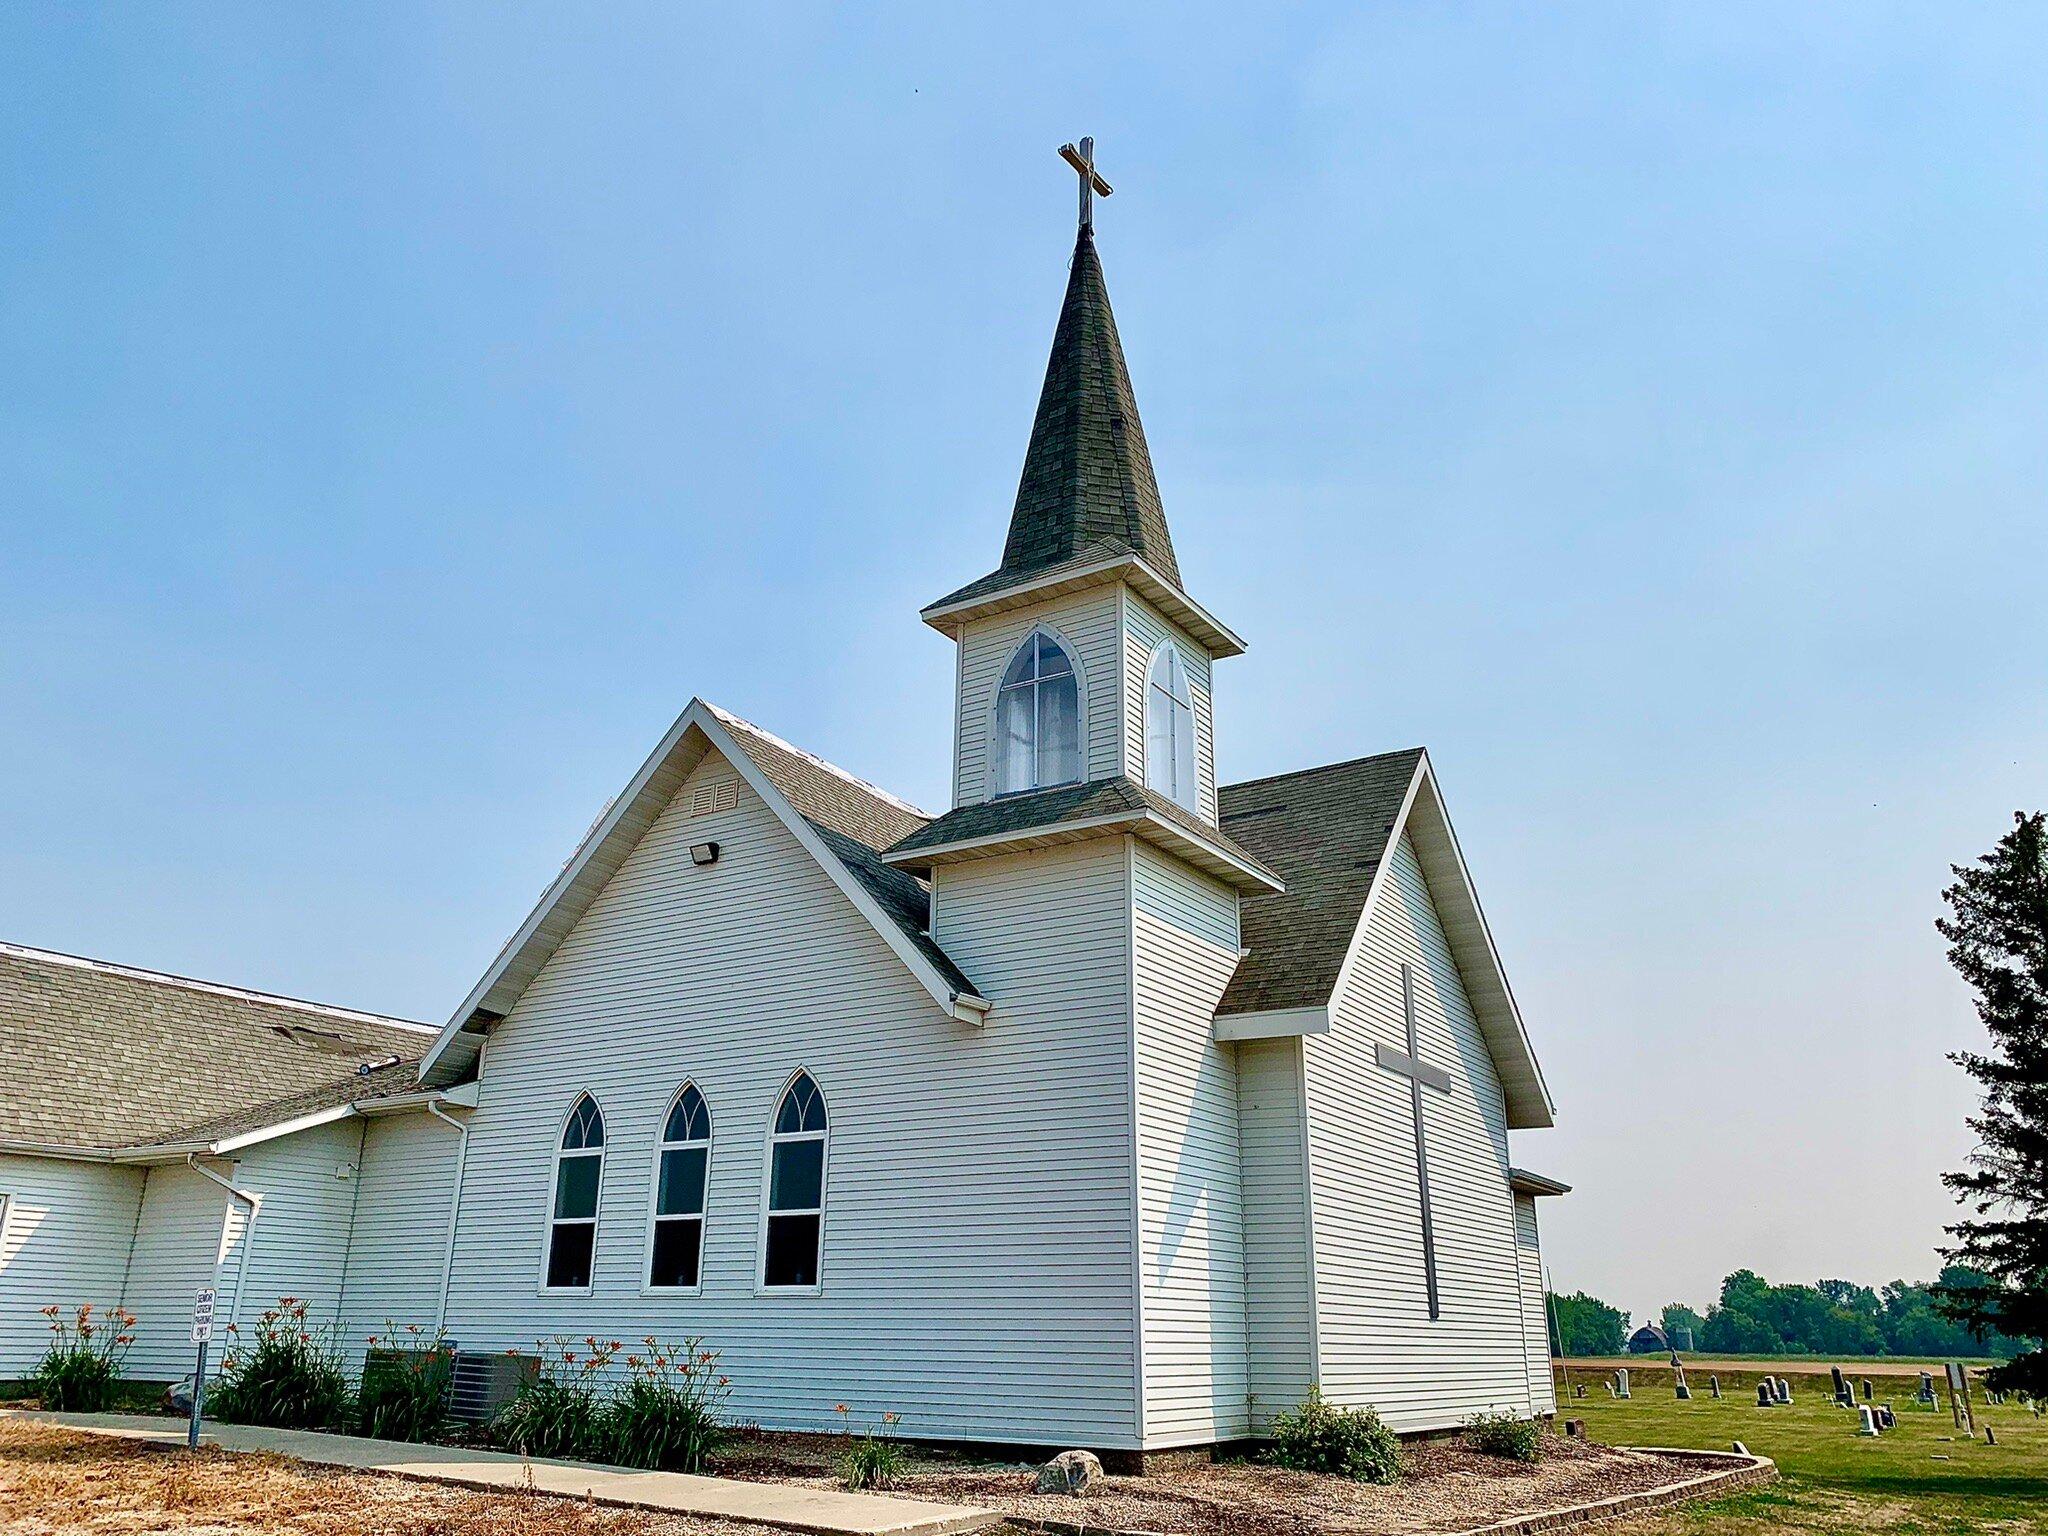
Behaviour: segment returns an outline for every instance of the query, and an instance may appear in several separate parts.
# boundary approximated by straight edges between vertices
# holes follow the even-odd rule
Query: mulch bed
[[[1032,1494],[1033,1467],[920,1455],[891,1491],[907,1497],[997,1509],[1017,1520],[1177,1536],[1398,1536],[1413,1532],[1463,1531],[1512,1517],[1649,1490],[1727,1467],[1726,1460],[1647,1454],[1546,1435],[1539,1462],[1529,1466],[1474,1452],[1457,1440],[1424,1441],[1404,1447],[1406,1476],[1400,1484],[1382,1487],[1240,1461],[1193,1463],[1143,1477],[1114,1477],[1080,1497]],[[720,1476],[836,1487],[831,1467],[838,1444],[831,1437],[754,1433],[745,1435],[710,1469]]]

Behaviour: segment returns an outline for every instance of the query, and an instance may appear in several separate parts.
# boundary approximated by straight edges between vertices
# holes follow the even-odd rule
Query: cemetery
[[[1952,1398],[1946,1369],[1921,1362],[1840,1365],[1818,1360],[1746,1362],[1686,1360],[1676,1369],[1635,1358],[1626,1368],[1609,1362],[1559,1361],[1561,1418],[1583,1421],[1585,1435],[1597,1443],[1727,1450],[1737,1444],[1776,1461],[1781,1478],[1773,1485],[1627,1527],[1646,1536],[1710,1531],[1716,1536],[1783,1530],[1900,1531],[2048,1530],[2048,1419],[2017,1398],[1994,1399],[1966,1368],[1968,1399]],[[1615,1392],[1615,1375],[1628,1370],[1628,1396]],[[1694,1390],[1680,1397],[1681,1379]]]

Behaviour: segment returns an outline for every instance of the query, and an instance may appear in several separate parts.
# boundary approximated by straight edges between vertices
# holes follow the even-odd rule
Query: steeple
[[[1086,554],[1134,553],[1177,586],[1180,576],[1090,224],[1080,228],[998,575],[1020,579]]]

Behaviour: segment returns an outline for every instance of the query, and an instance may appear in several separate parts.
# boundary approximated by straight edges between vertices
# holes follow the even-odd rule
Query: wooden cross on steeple
[[[1095,170],[1093,161],[1094,143],[1092,137],[1082,137],[1077,148],[1072,142],[1061,146],[1059,154],[1076,171],[1079,178],[1079,227],[1086,232],[1093,229],[1093,197],[1098,194],[1105,197],[1112,194],[1112,186]]]

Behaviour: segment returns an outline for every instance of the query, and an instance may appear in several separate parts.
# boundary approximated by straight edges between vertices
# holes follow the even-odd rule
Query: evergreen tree
[[[1952,965],[1977,994],[1977,1010],[1991,1038],[1990,1053],[1958,1052],[1950,1057],[1982,1085],[1981,1111],[1967,1122],[1980,1140],[1967,1171],[1944,1175],[1944,1181],[1975,1214],[1947,1229],[1956,1241],[1942,1252],[1953,1264],[1970,1266],[1987,1277],[1982,1283],[1941,1283],[1934,1289],[1940,1309],[1982,1338],[1994,1331],[2037,1342],[2048,1336],[2048,816],[2018,813],[2012,830],[1973,865],[1952,867],[1956,882],[1942,893],[1953,915],[1936,921]],[[2036,1347],[1986,1376],[1993,1388],[2048,1395],[2048,1354]]]

